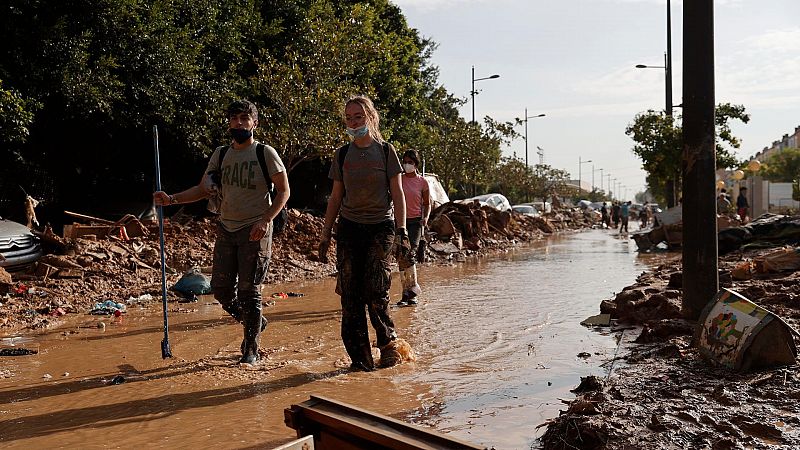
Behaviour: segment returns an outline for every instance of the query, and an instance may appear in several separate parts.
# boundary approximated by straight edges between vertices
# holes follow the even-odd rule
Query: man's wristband
[[[176,204],[177,202],[174,195],[168,195],[169,200],[169,204]]]

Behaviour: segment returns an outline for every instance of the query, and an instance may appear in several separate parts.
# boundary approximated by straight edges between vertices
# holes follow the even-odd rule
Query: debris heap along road
[[[36,232],[50,252],[26,272],[9,274],[0,268],[0,329],[45,328],[57,325],[62,315],[89,312],[95,304],[110,301],[118,303],[161,297],[160,253],[157,225],[128,216],[116,222],[70,213],[90,224],[64,227],[68,237],[57,236],[48,229]],[[507,249],[519,244],[541,238],[554,232],[592,226],[592,220],[579,211],[563,210],[541,217],[531,217],[472,204],[446,203],[432,212],[427,241],[427,259],[436,263],[448,263]],[[319,278],[335,274],[335,240],[329,251],[329,263],[322,263],[316,254],[324,218],[291,209],[284,233],[275,236],[267,283]],[[189,217],[179,212],[165,222],[166,266],[169,286],[173,286],[184,273],[194,267],[209,274],[217,225],[214,219]],[[169,301],[182,299],[177,292],[170,290]]]
[[[577,397],[559,417],[549,421],[542,441],[546,449],[687,448],[730,449],[749,448],[800,448],[800,373],[797,365],[758,370],[750,373],[737,373],[702,358],[691,342],[696,325],[683,319],[681,313],[682,283],[681,265],[679,261],[665,264],[640,276],[635,284],[626,288],[612,299],[602,302],[600,309],[617,320],[615,330],[620,336],[619,356],[605,364],[608,376],[583,383],[574,391]],[[743,246],[720,257],[720,286],[735,290],[750,300],[781,317],[796,330],[800,327],[800,247],[749,248],[743,240]],[[773,246],[787,243],[771,240]],[[798,223],[796,218],[781,220]]]

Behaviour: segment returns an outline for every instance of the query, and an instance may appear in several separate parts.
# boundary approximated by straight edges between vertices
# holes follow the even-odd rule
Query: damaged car
[[[43,253],[39,240],[27,227],[19,223],[4,219],[0,216],[0,266],[8,271],[17,271],[25,268],[39,259]]]

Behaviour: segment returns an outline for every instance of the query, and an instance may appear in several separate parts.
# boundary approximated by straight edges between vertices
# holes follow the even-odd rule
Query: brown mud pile
[[[574,390],[577,397],[559,417],[550,421],[542,442],[547,449],[690,448],[726,449],[753,448],[800,448],[800,373],[797,365],[739,374],[702,359],[692,344],[694,324],[681,319],[681,266],[679,261],[666,264],[641,275],[635,283],[601,305],[601,311],[618,320],[615,327],[620,341],[619,356],[605,364],[608,374],[604,379],[590,377]],[[780,316],[796,330],[800,326],[800,271],[785,270],[787,265],[769,265],[770,260],[781,259],[797,249],[763,249],[732,253],[720,259],[720,285],[735,290],[754,302]]]
[[[106,221],[85,226],[103,232],[72,238],[58,237],[48,230],[38,234],[50,252],[26,272],[9,274],[0,267],[0,331],[9,332],[23,328],[46,328],[58,325],[64,315],[90,312],[96,303],[158,302],[162,297],[158,225],[141,223],[134,219],[126,224],[127,232]],[[447,203],[433,211],[430,230],[427,236],[426,260],[434,263],[445,264],[462,261],[469,256],[478,256],[506,250],[518,244],[541,238],[553,232],[592,226],[592,220],[577,211],[566,210],[550,214],[543,218],[498,211],[486,206]],[[291,209],[285,231],[274,237],[272,258],[266,284],[324,277],[335,274],[335,239],[329,251],[329,263],[320,262],[316,252],[323,225],[323,218]],[[197,268],[206,273],[210,271],[216,227],[214,218],[195,219],[179,213],[165,222],[165,234],[167,285],[172,287],[188,269]],[[170,302],[188,301],[170,288],[167,295]],[[137,237],[127,237],[135,229]],[[265,298],[265,306],[272,302]]]

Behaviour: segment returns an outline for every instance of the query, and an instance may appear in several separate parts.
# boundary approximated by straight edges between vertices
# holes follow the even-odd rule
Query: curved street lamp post
[[[579,157],[579,169],[578,188],[579,196],[582,191],[581,180],[581,174],[582,164],[590,163],[593,161],[591,160],[582,161],[580,155]]]
[[[475,96],[478,92],[475,89],[475,82],[478,81],[491,79],[495,79],[500,77],[500,75],[496,74],[491,75],[487,77],[475,78],[475,70],[473,65],[472,68],[472,88],[471,92],[472,108],[472,123],[475,123]]]
[[[527,113],[527,108],[525,108],[524,120],[525,124],[525,161],[526,167],[529,165],[528,160],[528,119],[535,118],[544,117],[547,115],[543,113],[538,115],[528,116]]]

